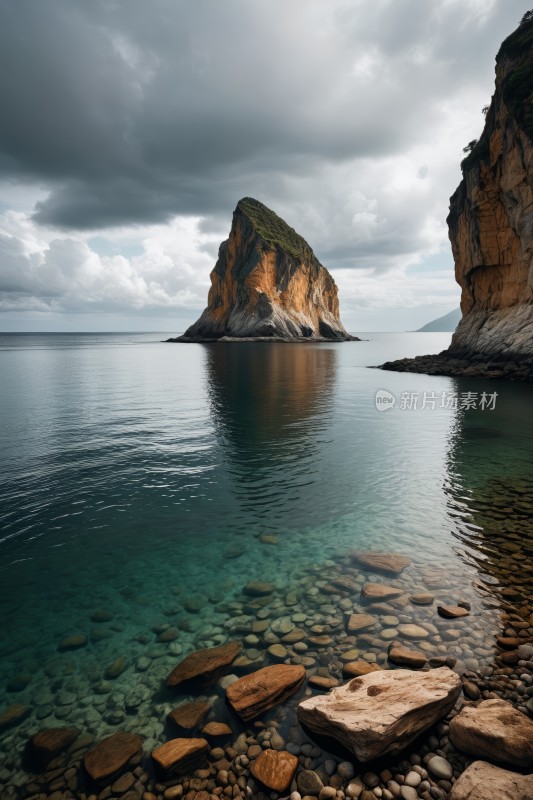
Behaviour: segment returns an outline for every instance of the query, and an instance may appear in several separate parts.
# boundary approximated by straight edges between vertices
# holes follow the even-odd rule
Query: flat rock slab
[[[259,756],[251,763],[250,770],[253,776],[268,788],[278,792],[283,792],[287,790],[292,781],[298,765],[298,758],[294,755],[286,751],[277,751],[268,749],[261,752]]]
[[[152,753],[152,758],[156,765],[163,773],[184,774],[194,771],[206,760],[209,750],[209,744],[204,738],[177,738],[171,740],[156,748]]]
[[[369,629],[374,627],[377,621],[375,616],[369,614],[359,613],[355,613],[350,615],[347,622],[347,631],[350,633],[356,633],[360,631]]]
[[[193,701],[179,706],[169,713],[167,719],[181,729],[185,731],[191,731],[200,726],[206,718],[209,712],[211,707],[208,703],[201,701]]]
[[[131,760],[141,752],[143,741],[141,737],[135,734],[126,732],[117,732],[96,745],[85,754],[83,761],[85,769],[91,778],[98,783],[108,782],[127,768]]]
[[[398,597],[404,594],[404,590],[396,587],[389,586],[385,584],[365,583],[361,590],[361,597],[368,602],[380,602]]]
[[[398,575],[407,567],[411,564],[411,559],[400,554],[368,551],[358,551],[350,554],[350,558],[356,563],[361,566],[388,574],[393,575]]]
[[[300,665],[284,665],[280,664],[266,667],[241,678],[229,686],[226,691],[227,700],[234,711],[245,721],[253,719],[294,694],[301,688],[305,679],[305,668]]]
[[[475,761],[462,773],[453,786],[447,800],[532,800],[533,774],[524,775],[500,768],[483,761]]]
[[[167,687],[175,687],[183,683],[194,682],[208,684],[217,680],[233,662],[242,649],[239,642],[229,642],[222,645],[193,652],[180,662],[167,678]]]
[[[463,607],[457,606],[445,605],[441,605],[437,607],[438,613],[441,617],[451,619],[459,618],[469,616],[469,611]]]
[[[508,702],[498,699],[489,699],[481,702],[476,706],[465,706],[450,724],[450,738],[454,746],[458,749],[478,757],[486,757],[499,762],[523,768],[531,767],[533,763],[533,721],[516,709]]]
[[[17,724],[26,718],[31,712],[31,706],[20,704],[15,704],[6,708],[0,712],[0,731],[2,731]]]
[[[43,729],[30,738],[30,747],[32,752],[40,761],[45,763],[66,750],[79,735],[80,731],[76,728],[72,727],[60,727],[54,728]]]
[[[366,762],[387,753],[396,754],[413,742],[419,735],[441,719],[451,710],[461,691],[460,677],[445,667],[422,673],[417,673],[407,670],[382,670],[359,677],[325,695],[312,697],[299,704],[297,711],[298,720],[312,732],[335,739],[352,752],[359,761]]]
[[[388,660],[395,665],[408,667],[412,669],[421,669],[426,663],[427,659],[427,655],[422,652],[408,649],[408,648],[398,645],[390,647],[388,655]]]

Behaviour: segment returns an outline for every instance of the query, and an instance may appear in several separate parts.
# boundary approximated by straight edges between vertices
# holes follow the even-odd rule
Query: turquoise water
[[[136,678],[134,662],[146,654],[162,660],[150,683],[150,691],[182,654],[201,644],[225,640],[230,604],[250,579],[263,579],[289,590],[310,564],[334,563],[352,549],[386,549],[408,554],[419,568],[437,567],[462,582],[466,588],[497,585],[498,548],[488,542],[477,514],[480,495],[485,511],[498,481],[520,486],[527,505],[533,480],[533,387],[529,385],[382,372],[368,367],[398,357],[437,352],[448,346],[449,334],[367,334],[361,343],[288,345],[268,343],[193,345],[165,344],[157,334],[1,335],[0,340],[0,589],[4,619],[0,632],[0,706],[20,701],[37,708],[38,720],[75,719],[81,712],[57,698],[57,675],[69,675],[85,708],[104,667],[120,655],[128,660],[119,684],[124,688]],[[499,392],[494,410],[439,408],[442,392]],[[436,393],[436,408],[401,409],[401,392]],[[169,645],[158,644],[153,626],[177,623],[181,636]],[[57,651],[63,636],[87,635],[87,646],[65,654]],[[374,394],[382,388],[398,398],[394,409],[377,412]],[[95,735],[113,726],[113,718],[105,715],[84,720]],[[90,621],[94,610],[110,609],[114,620],[103,627]],[[30,676],[27,687],[14,693],[6,688],[14,675]],[[499,598],[488,599],[480,592],[479,609],[490,616]],[[185,599],[201,594],[199,612],[187,611]],[[262,543],[258,537],[266,532],[278,536],[277,546]],[[156,708],[149,697],[146,714]],[[47,703],[38,695],[51,690]],[[34,716],[22,731],[36,725]]]

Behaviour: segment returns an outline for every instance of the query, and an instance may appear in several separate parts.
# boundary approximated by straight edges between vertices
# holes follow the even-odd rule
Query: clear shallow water
[[[519,485],[527,517],[533,478],[533,386],[518,384],[391,373],[367,368],[393,358],[439,351],[448,346],[449,334],[366,334],[369,341],[328,345],[239,344],[179,345],[161,343],[155,334],[0,335],[0,593],[4,620],[0,634],[0,703],[34,703],[37,693],[63,673],[79,676],[82,695],[111,660],[123,654],[129,663],[118,685],[132,683],[133,660],[158,647],[161,674],[201,640],[218,641],[211,628],[229,618],[220,605],[238,598],[245,583],[253,578],[271,581],[288,590],[309,564],[335,560],[356,549],[383,549],[407,553],[419,568],[442,568],[468,587],[479,586],[480,610],[498,609],[499,596],[489,588],[506,582],[498,570],[499,546],[489,540],[498,533],[498,510],[490,507],[490,499],[499,494],[499,506],[513,509],[513,497],[504,488]],[[442,392],[499,392],[494,411],[439,408]],[[404,410],[398,405],[401,392],[436,393],[436,409]],[[156,645],[153,626],[188,619],[176,644]],[[87,634],[90,643],[79,651],[57,654],[58,643],[68,634]],[[380,388],[399,398],[393,410],[377,412],[374,398]],[[89,620],[93,610],[110,608],[115,618],[104,632]],[[197,615],[184,611],[184,599],[200,592],[210,598]],[[28,687],[14,694],[5,688],[14,675],[33,675]],[[93,718],[92,733],[108,730],[109,720]],[[263,532],[278,535],[276,547],[258,541]],[[57,705],[41,703],[52,718]],[[520,516],[510,533],[523,526]],[[61,719],[75,718],[66,708]],[[532,577],[525,569],[524,587]]]

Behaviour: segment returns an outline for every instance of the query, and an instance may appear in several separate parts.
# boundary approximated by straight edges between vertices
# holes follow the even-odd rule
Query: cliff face
[[[485,127],[479,140],[462,164],[463,178],[451,201],[448,222],[457,280],[462,289],[461,306],[463,317],[452,340],[450,354],[460,354],[468,351],[508,357],[533,356],[533,20],[525,19],[518,29],[504,41],[497,56],[495,92],[487,114]]]
[[[305,240],[272,211],[254,199],[244,198],[237,204],[229,238],[221,244],[217,262],[211,274],[211,286],[208,297],[208,304],[201,316],[177,341],[204,341],[226,337],[243,338],[322,339],[351,340],[340,321],[337,286],[328,271],[322,266]]]
[[[479,140],[471,143],[469,153],[462,163],[463,179],[450,200],[450,212],[447,220],[455,265],[455,276],[462,289],[461,309],[462,317],[454,334],[449,349],[437,355],[429,355],[382,364],[383,369],[434,374],[533,379],[533,12],[528,12],[515,32],[504,41],[496,58],[496,76],[495,91],[486,114],[485,127]]]

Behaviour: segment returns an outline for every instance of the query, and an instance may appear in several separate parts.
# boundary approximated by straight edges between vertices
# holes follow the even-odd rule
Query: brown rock
[[[411,559],[399,554],[393,553],[384,553],[369,551],[359,551],[350,554],[351,559],[359,565],[371,570],[379,571],[392,575],[399,575],[405,568],[411,564]]]
[[[315,696],[304,701],[298,706],[297,713],[299,721],[316,734],[332,737],[353,753],[358,760],[365,762],[387,753],[395,754],[409,745],[422,733],[447,714],[453,707],[461,691],[461,683],[459,677],[446,667],[422,673],[415,673],[409,670],[381,670],[353,679],[345,685],[331,690],[328,694]]]
[[[278,544],[278,540],[277,536],[270,534],[264,534],[260,535],[259,540],[262,543],[272,545],[276,545]]]
[[[483,700],[477,706],[465,706],[457,716],[450,722],[450,738],[455,748],[478,757],[487,757],[499,762],[523,768],[533,766],[533,722],[509,703],[498,699]]]
[[[408,623],[410,624],[401,624],[397,626],[398,633],[402,636],[406,638],[413,639],[423,639],[429,637],[428,631],[420,626],[414,624]]]
[[[409,667],[413,669],[418,669],[424,666],[427,660],[427,655],[419,651],[415,651],[398,645],[394,645],[389,649],[388,658],[391,663],[398,665]]]
[[[286,751],[279,751],[268,749],[262,751],[258,757],[251,763],[250,770],[253,776],[267,787],[278,792],[283,792],[287,790],[291,783],[295,774],[298,764],[298,758],[294,755]]]
[[[403,590],[398,588],[389,586],[384,584],[367,583],[363,585],[361,592],[361,597],[368,602],[379,602],[401,596],[403,594]]]
[[[339,685],[339,681],[332,677],[323,676],[319,675],[312,675],[308,680],[308,684],[314,687],[319,689],[328,690],[335,687]]]
[[[168,714],[167,719],[174,724],[180,729],[184,731],[191,731],[200,726],[206,718],[209,712],[211,707],[208,703],[200,701],[192,701],[179,706]]]
[[[368,662],[363,660],[357,660],[344,664],[342,670],[343,676],[348,678],[353,677],[357,677],[368,674],[372,672],[379,671],[381,668],[377,664]]]
[[[220,245],[218,260],[211,274],[211,284],[207,307],[197,322],[175,341],[202,341],[229,337],[248,338],[255,337],[310,340],[324,338],[337,340],[350,339],[340,320],[336,285],[330,274],[317,259],[308,243],[271,210],[253,198],[242,198],[236,207],[229,239]]]
[[[20,704],[14,704],[0,712],[0,731],[4,730],[19,723],[31,713],[31,706]]]
[[[222,645],[193,652],[183,659],[167,678],[167,687],[174,687],[183,683],[194,682],[206,684],[216,681],[234,661],[242,648],[239,642],[229,642]]]
[[[275,644],[268,647],[267,651],[273,660],[283,662],[288,656],[288,652],[286,648],[281,644]]]
[[[347,624],[347,631],[350,633],[356,633],[360,631],[375,627],[377,621],[375,616],[368,614],[360,613],[350,614]]]
[[[497,645],[501,648],[505,649],[512,650],[516,649],[522,642],[518,637],[497,637]]]
[[[179,635],[179,631],[176,628],[170,627],[161,632],[157,637],[157,641],[163,643],[168,643],[173,641],[177,639]]]
[[[532,794],[533,774],[524,775],[497,767],[484,761],[475,761],[463,772],[454,784],[447,800],[531,800]]]
[[[192,772],[205,762],[209,751],[209,744],[204,738],[177,738],[171,740],[156,748],[152,753],[152,758],[157,766],[163,773],[184,774]]]
[[[66,750],[69,746],[78,736],[80,732],[77,728],[71,727],[60,727],[44,729],[35,734],[30,740],[30,747],[32,752],[41,762],[45,763]]]
[[[243,593],[250,596],[259,597],[266,596],[272,594],[275,590],[274,584],[268,582],[260,581],[249,581],[243,589]]]
[[[520,659],[519,653],[516,649],[512,651],[507,651],[501,652],[499,656],[502,662],[509,665],[513,665],[517,664]]]
[[[113,680],[120,676],[125,670],[127,666],[127,662],[124,656],[119,656],[105,668],[104,674],[106,679]]]
[[[423,592],[419,592],[409,596],[409,601],[416,605],[432,605],[435,599],[432,594]]]
[[[465,608],[458,606],[444,605],[442,606],[437,606],[438,613],[441,617],[453,619],[468,616],[470,612]]]
[[[142,738],[136,734],[125,732],[117,732],[97,744],[84,755],[83,762],[85,769],[91,778],[98,783],[105,783],[109,782],[128,767],[131,760],[142,751]]]
[[[218,737],[227,736],[232,734],[232,730],[227,724],[214,721],[212,721],[205,724],[201,730],[201,732],[205,735],[213,737]]]
[[[303,666],[297,665],[280,665],[266,667],[241,678],[228,687],[226,691],[227,700],[235,712],[245,721],[253,719],[294,694],[301,688],[305,679],[305,670]]]
[[[87,644],[87,635],[80,634],[68,636],[62,639],[58,646],[58,651],[67,651],[77,649],[82,647]]]

